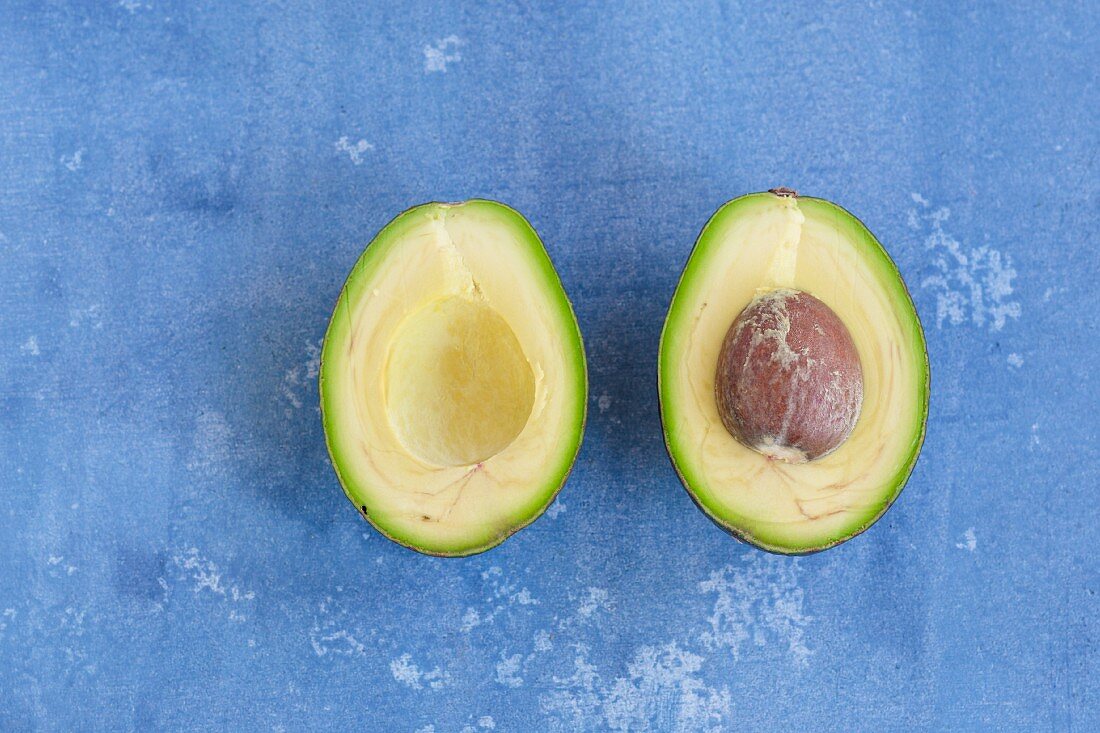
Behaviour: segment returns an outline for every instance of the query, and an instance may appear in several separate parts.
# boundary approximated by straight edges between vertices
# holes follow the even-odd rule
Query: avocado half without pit
[[[704,227],[675,291],[661,338],[658,374],[661,411],[668,453],[691,498],[718,526],[761,549],[784,554],[805,554],[832,547],[864,531],[884,513],[904,487],[922,445],[928,406],[929,370],[922,328],[900,273],[880,244],[861,222],[839,206],[820,199],[801,197],[787,188],[737,198],[721,207]]]
[[[345,281],[325,338],[319,378],[323,424],[331,459],[345,493],[370,523],[392,540],[424,554],[466,556],[492,548],[539,516],[550,504],[565,480],[581,444],[587,397],[587,375],[582,340],[572,308],[538,235],[519,213],[497,202],[474,200],[458,204],[429,203],[406,211],[389,223],[368,246]]]

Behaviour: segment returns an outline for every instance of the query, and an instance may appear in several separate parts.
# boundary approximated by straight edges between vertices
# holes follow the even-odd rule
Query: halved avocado
[[[921,324],[899,272],[881,245],[861,222],[839,206],[820,199],[801,197],[786,188],[740,197],[722,206],[703,228],[675,291],[661,337],[658,372],[661,413],[667,449],[684,486],[699,508],[723,529],[763,550],[784,554],[806,554],[832,547],[864,531],[882,515],[900,493],[914,465],[924,438],[929,389],[929,367]],[[775,446],[772,438],[755,445],[740,432],[740,416],[719,403],[732,392],[723,369],[741,369],[750,344],[757,347],[765,337],[779,337],[788,356],[799,357],[782,340],[792,336],[791,323],[764,319],[755,336],[736,339],[738,322],[767,310],[770,301],[808,296],[805,302],[821,303],[839,319],[855,347],[862,370],[862,409],[857,402],[855,423],[832,432],[841,442],[809,455],[795,446]],[[776,404],[775,395],[761,394],[756,403],[742,396],[742,404]],[[759,390],[776,389],[776,380],[758,379]],[[806,399],[817,408],[829,395],[823,392]],[[744,351],[731,359],[729,349],[739,342]],[[813,319],[804,325],[822,335],[822,327]],[[770,363],[769,379],[781,365]]]
[[[519,213],[497,202],[473,200],[457,204],[427,203],[400,214],[380,232],[358,260],[342,289],[325,338],[319,378],[323,425],[332,462],[344,490],[363,516],[385,536],[413,550],[439,556],[464,556],[490,549],[537,518],[550,505],[566,478],[581,444],[587,399],[587,374],[581,335],[568,298],[537,234]]]

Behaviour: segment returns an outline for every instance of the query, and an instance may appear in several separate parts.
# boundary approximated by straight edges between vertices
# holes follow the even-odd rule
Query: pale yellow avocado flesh
[[[893,262],[866,228],[848,212],[826,201],[764,193],[741,197],[720,208],[702,232],[675,293],[662,336],[659,365],[659,387],[663,422],[670,455],[691,497],[720,526],[763,549],[790,554],[818,551],[856,535],[876,520],[895,499],[911,471],[923,439],[927,409],[929,373],[923,333],[910,298]],[[847,326],[860,356],[864,380],[862,412],[849,438],[831,455],[798,465],[770,459],[740,444],[725,430],[718,415],[714,389],[718,354],[729,325],[758,292],[783,286],[809,292],[830,307]]]
[[[472,466],[493,457],[507,447],[524,428],[534,406],[535,376],[509,323],[482,298],[462,294],[448,296],[425,305],[402,322],[392,340],[384,378],[386,406],[392,427],[407,450],[427,463],[442,466]]]
[[[548,506],[562,484],[579,449],[587,399],[586,371],[580,334],[568,299],[537,235],[522,216],[499,203],[475,200],[460,204],[427,204],[407,211],[389,224],[366,250],[345,284],[325,338],[320,378],[323,419],[331,457],[346,493],[369,521],[390,538],[419,551],[441,555],[465,555],[491,548],[534,519]]]

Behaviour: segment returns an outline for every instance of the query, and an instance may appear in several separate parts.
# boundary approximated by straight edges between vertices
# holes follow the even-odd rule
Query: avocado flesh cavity
[[[489,549],[535,519],[548,506],[565,480],[580,445],[588,393],[581,337],[569,301],[537,235],[521,215],[500,203],[476,200],[460,204],[427,204],[404,212],[382,230],[355,265],[340,296],[325,339],[320,376],[323,422],[332,461],[346,494],[373,525],[390,538],[414,550],[437,555],[467,555]]]
[[[867,528],[888,508],[906,482],[923,440],[928,394],[928,367],[923,334],[909,295],[891,259],[861,222],[843,209],[823,200],[762,192],[733,200],[721,208],[706,225],[687,264],[672,301],[661,340],[659,363],[659,391],[667,448],[686,489],[702,510],[724,529],[765,550],[791,554],[813,552],[838,544]],[[722,425],[715,399],[715,370],[723,339],[732,322],[757,294],[780,288],[802,290],[825,302],[845,324],[855,344],[863,370],[864,393],[861,413],[850,435],[834,452],[808,463],[795,464],[772,460],[738,443]]]
[[[482,462],[503,450],[521,432],[533,408],[535,383],[533,371],[508,323],[485,300],[451,295],[424,306],[401,325],[392,342],[385,375],[387,385],[386,404],[391,423],[405,449],[429,464],[441,466],[469,466]]]

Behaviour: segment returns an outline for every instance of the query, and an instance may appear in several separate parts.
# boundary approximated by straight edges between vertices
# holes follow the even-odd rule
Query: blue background
[[[40,2],[4,2],[0,26],[0,730],[368,730],[428,733],[557,730],[1098,730],[1100,717],[1097,335],[1100,20],[1094,3],[760,3],[410,3]],[[934,381],[927,441],[907,490],[877,526],[844,546],[800,560],[767,556],[727,537],[690,504],[663,451],[654,384],[658,333],[678,275],[700,226],[727,198],[780,185],[835,201],[863,218],[899,263],[926,328]],[[317,407],[316,355],[343,277],[377,229],[410,204],[477,196],[499,199],[523,212],[541,234],[573,300],[587,344],[591,384],[589,429],[573,475],[548,515],[495,550],[463,561],[424,558],[383,539],[345,501],[327,459]]]

